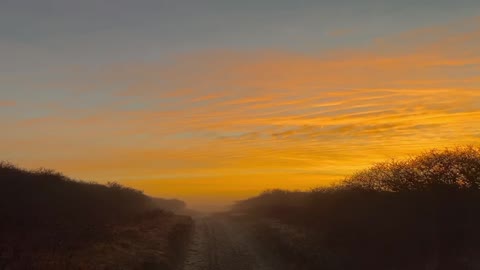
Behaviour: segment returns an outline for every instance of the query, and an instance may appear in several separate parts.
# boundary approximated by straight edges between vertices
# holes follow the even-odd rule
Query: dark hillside
[[[258,225],[259,236],[269,248],[281,254],[296,265],[293,269],[385,269],[480,269],[480,192],[480,148],[466,147],[441,151],[433,151],[402,161],[394,161],[378,164],[369,169],[347,178],[344,183],[334,187],[317,189],[309,192],[293,192],[277,190],[265,192],[259,196],[238,203],[234,210],[259,220],[269,221]],[[292,234],[282,234],[286,231],[279,230],[279,224],[305,236],[301,242]]]
[[[126,221],[156,207],[154,201],[139,191],[113,183],[106,185],[97,184],[92,182],[85,182],[73,180],[59,173],[48,170],[29,171],[18,169],[11,165],[2,163],[0,167],[0,205],[4,206],[0,210],[0,215],[5,218],[0,221],[1,225],[18,229],[25,227],[63,226],[70,224],[75,226],[108,225]]]
[[[129,246],[132,252],[120,255],[125,260],[134,255],[135,247],[149,246],[148,241],[156,241],[159,245],[162,241],[168,244],[169,230],[175,231],[179,222],[183,224],[185,234],[190,222],[185,218],[179,218],[168,211],[179,210],[185,205],[182,201],[147,197],[140,191],[113,183],[105,185],[74,180],[63,175],[49,170],[30,171],[19,169],[9,164],[0,162],[0,269],[20,269],[24,268],[42,269],[66,269],[67,265],[59,263],[71,259],[102,242],[105,250],[111,250],[107,257],[118,253],[119,248],[113,248],[114,243],[120,242]],[[30,265],[18,266],[19,261],[31,261]],[[140,237],[143,235],[152,235],[151,239]],[[137,237],[129,240],[135,230]],[[81,269],[105,269],[85,267]],[[141,255],[137,259],[141,264]],[[161,248],[168,249],[166,244]],[[163,250],[166,254],[169,250]],[[37,265],[45,265],[42,268]]]

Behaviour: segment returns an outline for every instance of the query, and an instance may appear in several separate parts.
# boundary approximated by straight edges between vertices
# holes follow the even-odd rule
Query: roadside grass
[[[52,270],[75,269],[81,270],[100,269],[163,269],[168,270],[177,269],[181,264],[193,223],[190,217],[177,215],[161,208],[181,210],[184,205],[181,201],[152,198],[139,191],[113,183],[105,185],[71,179],[59,173],[44,169],[33,171],[22,170],[10,164],[0,163],[0,270],[44,269]]]

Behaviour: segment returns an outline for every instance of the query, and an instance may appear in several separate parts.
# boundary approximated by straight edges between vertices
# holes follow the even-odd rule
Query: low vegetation
[[[441,151],[435,150],[405,160],[384,162],[349,177],[342,183],[332,187],[315,189],[308,192],[273,190],[265,192],[259,196],[238,202],[233,211],[238,216],[246,216],[251,221],[255,221],[257,236],[268,249],[285,259],[287,268],[292,269],[393,269],[480,269],[480,154],[480,147],[460,147]]]
[[[152,198],[137,190],[114,183],[105,185],[74,180],[54,171],[46,170],[26,171],[5,163],[0,163],[0,269],[163,269],[173,269],[179,263],[183,247],[187,240],[192,222],[190,218],[175,215],[170,211],[180,211],[186,206],[182,201]]]

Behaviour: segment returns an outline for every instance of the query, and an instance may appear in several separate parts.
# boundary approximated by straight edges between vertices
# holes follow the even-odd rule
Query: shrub
[[[374,165],[373,167],[355,174],[336,186],[315,189],[308,192],[268,191],[256,197],[240,202],[234,207],[234,211],[240,211],[257,218],[265,217],[277,220],[308,232],[312,256],[319,250],[327,250],[332,262],[341,262],[335,266],[344,269],[477,269],[480,265],[480,233],[478,229],[480,225],[480,149],[473,147],[461,147],[441,151],[435,150],[401,161],[391,161]],[[303,269],[316,269],[314,265],[311,266]]]

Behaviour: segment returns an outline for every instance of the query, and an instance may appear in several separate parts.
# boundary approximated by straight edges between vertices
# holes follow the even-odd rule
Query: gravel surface
[[[201,219],[196,221],[194,237],[187,255],[184,270],[272,270],[276,269],[269,263],[267,259],[260,255],[261,253],[256,245],[254,240],[249,237],[245,229],[226,219],[209,217]]]

